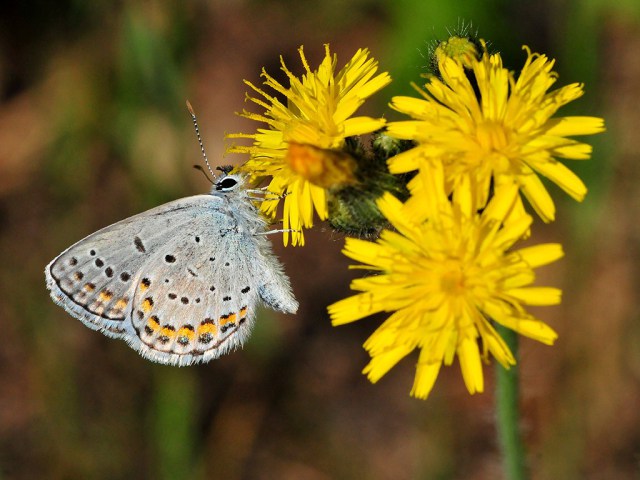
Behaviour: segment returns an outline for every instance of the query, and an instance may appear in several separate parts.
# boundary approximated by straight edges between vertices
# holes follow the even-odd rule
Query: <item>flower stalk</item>
[[[519,368],[517,364],[508,369],[496,363],[496,411],[497,431],[500,450],[502,454],[505,476],[507,480],[525,480],[529,478],[520,422],[519,399]],[[497,324],[496,329],[510,349],[517,360],[518,357],[518,338],[515,332]]]

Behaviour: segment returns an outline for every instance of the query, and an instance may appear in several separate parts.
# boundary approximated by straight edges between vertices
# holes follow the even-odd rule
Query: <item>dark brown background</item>
[[[43,266],[67,246],[100,227],[165,201],[208,190],[207,181],[190,167],[201,159],[184,102],[188,97],[197,111],[209,157],[217,164],[245,159],[223,157],[225,132],[251,131],[255,126],[233,114],[245,107],[243,78],[257,82],[261,66],[276,75],[280,53],[294,72],[302,72],[295,49],[303,43],[314,66],[328,41],[343,65],[359,47],[368,47],[395,81],[368,105],[368,114],[395,116],[385,105],[393,94],[410,92],[409,81],[419,81],[430,41],[446,37],[446,29],[470,21],[515,70],[524,63],[523,43],[558,59],[559,85],[585,81],[587,94],[563,113],[605,116],[609,132],[588,140],[596,146],[593,160],[572,166],[591,188],[586,201],[578,206],[550,187],[560,207],[556,224],[534,226],[534,242],[562,241],[567,258],[541,271],[540,283],[564,288],[563,306],[535,311],[561,334],[553,348],[524,339],[521,352],[523,424],[534,479],[638,478],[640,457],[640,221],[640,14],[634,1],[601,8],[598,2],[540,2],[484,1],[446,2],[407,0],[384,2],[371,0],[315,2],[308,1],[158,2],[150,1],[94,2],[29,0],[3,3],[0,23],[0,479],[160,478],[289,479],[501,479],[494,423],[493,366],[486,367],[486,394],[467,395],[457,365],[443,369],[428,402],[409,398],[415,356],[402,362],[375,386],[359,373],[369,359],[360,346],[381,319],[368,319],[351,326],[332,328],[324,308],[348,294],[348,260],[340,254],[344,239],[318,224],[304,248],[276,248],[290,275],[301,306],[298,316],[262,312],[254,335],[244,349],[204,366],[179,369],[150,364],[122,343],[89,330],[51,303],[44,286]]]

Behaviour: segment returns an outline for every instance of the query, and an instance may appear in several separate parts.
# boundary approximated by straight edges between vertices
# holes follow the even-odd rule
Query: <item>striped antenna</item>
[[[195,113],[192,106],[187,99],[186,105],[190,114],[191,115],[197,137],[205,163],[212,177],[216,176],[212,170],[207,157],[201,137]]]

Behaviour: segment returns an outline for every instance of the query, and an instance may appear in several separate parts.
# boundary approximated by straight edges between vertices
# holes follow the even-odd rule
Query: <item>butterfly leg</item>
[[[262,232],[258,232],[253,235],[267,235],[279,233],[290,232],[288,233],[295,232],[300,232],[299,230],[293,229],[274,229],[276,230],[271,230]]]

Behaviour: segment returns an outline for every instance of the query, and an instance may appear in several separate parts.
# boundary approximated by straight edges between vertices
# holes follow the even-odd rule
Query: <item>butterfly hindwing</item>
[[[131,345],[144,356],[160,363],[186,365],[215,358],[242,344],[250,332],[258,299],[258,275],[253,263],[258,255],[253,242],[247,240],[250,233],[212,228],[212,220],[218,227],[219,221],[209,215],[198,215],[177,237],[167,242],[142,269],[133,298],[131,322],[134,332],[129,340]]]

